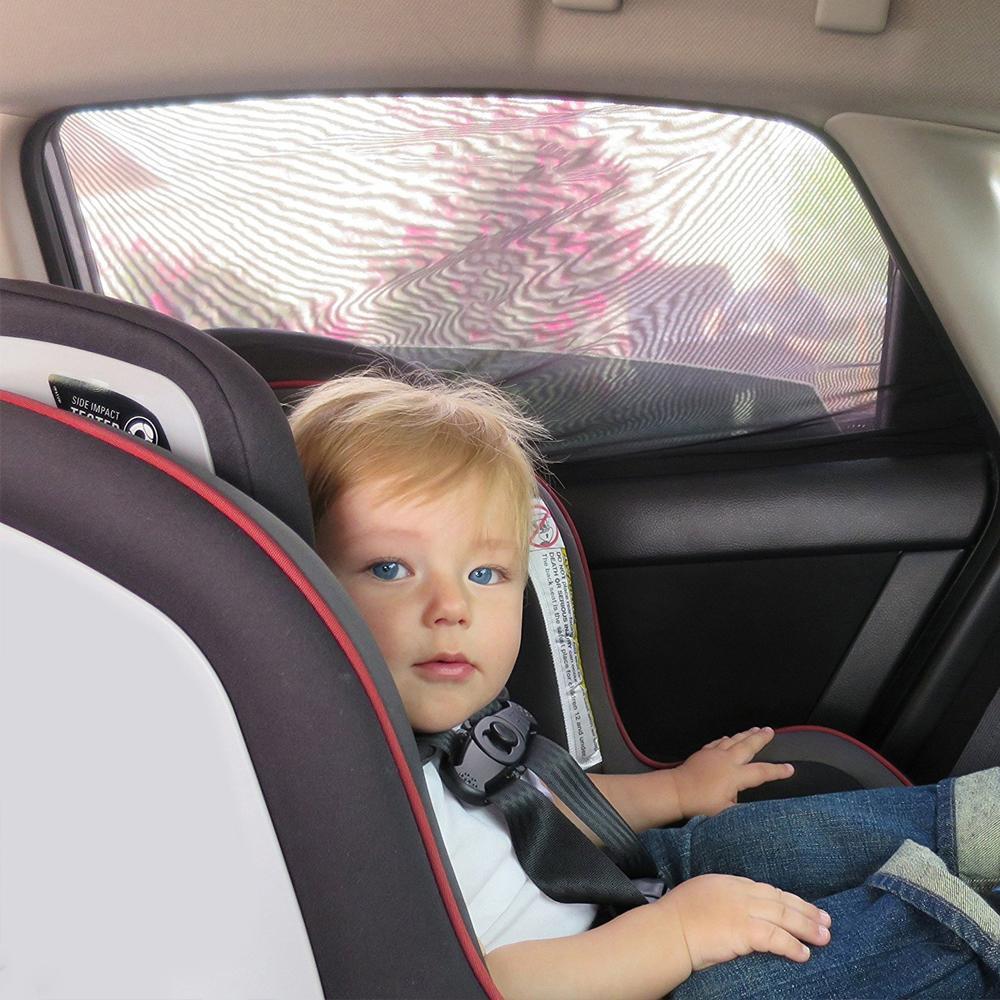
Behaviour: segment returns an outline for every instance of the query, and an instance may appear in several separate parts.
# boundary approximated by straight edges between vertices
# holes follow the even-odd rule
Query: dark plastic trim
[[[878,696],[887,686],[896,664],[900,662],[913,635],[919,634],[919,627],[929,608],[934,608],[940,594],[962,556],[961,550],[903,551],[865,621],[809,717],[809,722],[857,732]]]
[[[935,731],[945,718],[995,631],[1000,600],[1000,519],[997,515],[997,466],[994,460],[990,467],[993,502],[986,529],[973,549],[960,576],[952,584],[895,680],[894,688],[874,711],[873,718],[892,718],[893,724],[865,734],[868,738],[878,736],[886,753],[902,761],[919,760],[924,762],[922,773],[926,772],[931,747],[940,745],[932,739]],[[959,754],[949,750],[949,766],[954,764]],[[967,741],[975,727],[974,723],[964,735]]]
[[[101,294],[102,290],[99,272],[79,206],[71,175],[58,139],[58,131],[65,114],[58,113],[42,119],[29,131],[21,150],[21,167],[24,190],[50,283]]]
[[[969,451],[919,458],[862,460],[618,480],[595,481],[562,491],[571,502],[580,534],[587,539],[592,569],[692,561],[741,559],[766,555],[971,548],[992,505],[989,468],[981,452]],[[609,522],[605,512],[621,509],[627,516]]]

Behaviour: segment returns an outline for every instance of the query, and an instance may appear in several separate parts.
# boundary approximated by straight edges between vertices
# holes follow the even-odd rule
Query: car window
[[[493,96],[380,96],[237,100],[82,111],[68,115],[58,131],[103,290],[203,327],[268,327],[348,340],[447,370],[471,371],[519,392],[571,453],[598,454],[740,436],[776,428],[825,435],[875,428],[891,264],[886,246],[842,164],[815,136],[789,123],[737,114],[601,101]]]

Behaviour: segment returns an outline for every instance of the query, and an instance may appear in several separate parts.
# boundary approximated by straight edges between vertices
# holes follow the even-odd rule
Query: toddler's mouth
[[[446,681],[463,680],[472,675],[476,669],[463,653],[440,653],[433,656],[427,660],[414,664],[416,670],[428,679]]]

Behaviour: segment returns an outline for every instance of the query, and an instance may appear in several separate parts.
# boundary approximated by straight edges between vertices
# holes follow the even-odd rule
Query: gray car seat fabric
[[[583,548],[567,511],[545,485],[541,486],[549,508],[566,545],[580,665],[599,742],[602,761],[596,767],[615,772],[635,772],[663,764],[644,757],[631,742],[616,711],[603,659],[597,615]],[[846,734],[814,725],[781,730],[759,758],[795,763],[797,773],[792,779],[745,794],[746,799],[771,795],[784,796],[905,784],[907,779],[885,759]],[[277,331],[224,330],[210,331],[257,368],[272,387],[290,406],[305,387],[369,364],[379,364],[404,371],[414,366],[366,349],[321,337]],[[573,750],[566,734],[574,728],[557,686],[554,666],[539,605],[543,597],[537,593],[526,609],[524,643],[509,686],[512,696],[531,708],[545,733]]]
[[[176,320],[125,302],[41,283],[0,279],[1,306],[0,343],[4,388],[55,406],[52,384],[55,378],[96,386],[93,403],[102,392],[108,400],[123,395],[161,422],[172,451],[181,458],[198,462],[276,514],[310,543],[313,539],[311,516],[294,444],[272,393],[265,391],[255,370],[213,339]],[[96,402],[87,416],[114,422],[115,402],[104,413]],[[186,440],[192,444],[188,450],[177,446]]]
[[[7,942],[0,989],[6,995],[247,995],[357,997],[497,997],[475,943],[426,797],[417,750],[393,685],[370,636],[331,574],[301,536],[239,489],[188,461],[98,421],[13,392],[0,392],[0,538],[5,560],[5,656],[0,667],[0,793],[7,815],[0,859],[8,876],[0,890],[0,916]],[[27,300],[48,344],[74,328],[73,308],[88,331],[87,354],[99,353],[101,315],[116,318],[116,306],[98,298],[17,284],[0,289],[5,337],[9,303]],[[189,397],[199,411],[199,385],[209,386],[209,408],[231,397],[268,416],[263,434],[290,444],[284,416],[264,383],[218,344],[194,355],[215,360]],[[242,479],[267,495],[260,472],[274,472],[273,456],[215,428],[248,428],[239,416],[217,414],[205,423],[214,467],[231,468],[230,443],[244,464]],[[128,330],[144,329],[134,344],[119,343],[113,358],[149,372],[176,360],[174,324],[167,324],[168,348],[147,350],[159,331],[160,318],[128,306]],[[20,313],[16,338],[31,339],[31,323]],[[133,386],[121,381],[115,391],[134,396]]]

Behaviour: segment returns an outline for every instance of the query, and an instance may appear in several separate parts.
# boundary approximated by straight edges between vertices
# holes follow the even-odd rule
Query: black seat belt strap
[[[525,760],[526,765],[559,797],[566,806],[594,832],[615,864],[632,878],[657,878],[658,874],[655,864],[635,833],[610,802],[596,787],[566,749],[536,733],[531,740]]]
[[[489,800],[499,808],[507,822],[515,852],[524,871],[545,894],[556,901],[607,904],[618,910],[630,909],[647,902],[642,892],[623,871],[559,810],[545,795],[524,780],[506,782]]]

